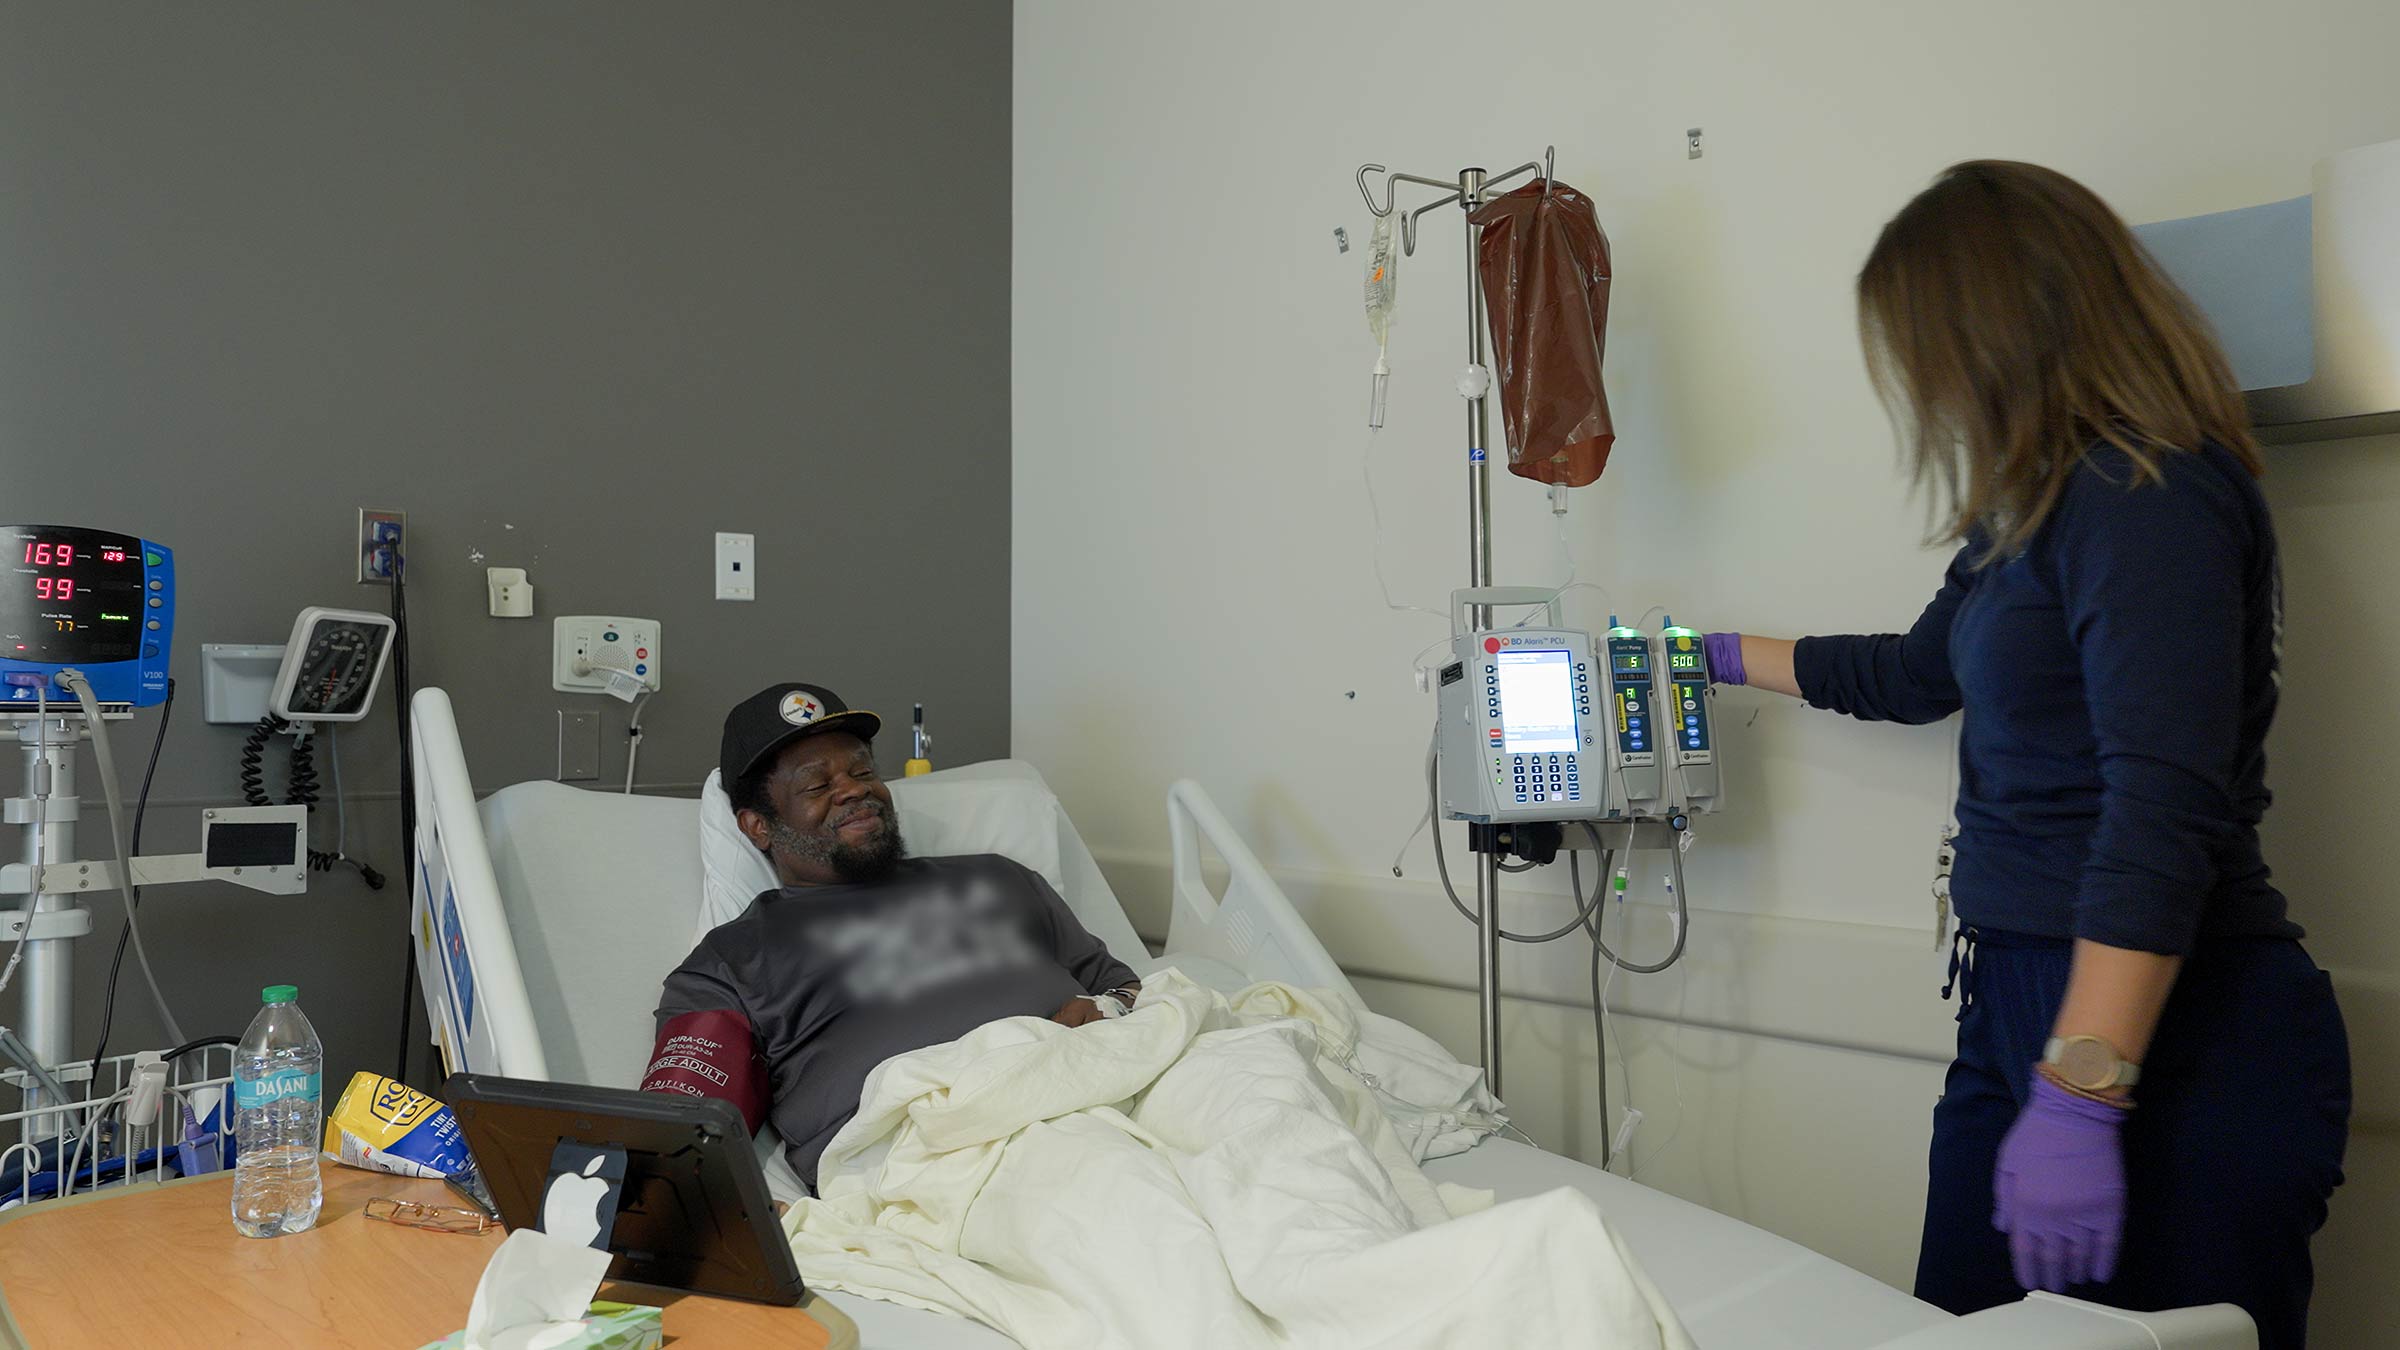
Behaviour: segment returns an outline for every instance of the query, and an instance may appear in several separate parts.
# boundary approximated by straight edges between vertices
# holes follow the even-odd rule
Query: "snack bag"
[[[323,1152],[329,1159],[347,1166],[403,1176],[441,1179],[473,1169],[472,1159],[456,1119],[443,1103],[393,1080],[363,1070],[355,1075],[326,1119]]]

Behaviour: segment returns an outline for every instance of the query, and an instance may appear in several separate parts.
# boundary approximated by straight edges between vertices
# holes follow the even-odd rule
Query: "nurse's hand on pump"
[[[2029,1100],[2001,1144],[1994,1176],[1994,1226],[2009,1235],[2014,1275],[2023,1288],[2062,1292],[2077,1284],[2104,1282],[2113,1277],[2125,1214],[2126,1187],[2119,1134],[2130,1107],[2073,1092],[2036,1073]]]
[[[1704,634],[1703,648],[1713,683],[1756,687],[1795,697],[1800,696],[1794,664],[1795,642],[1726,632]]]

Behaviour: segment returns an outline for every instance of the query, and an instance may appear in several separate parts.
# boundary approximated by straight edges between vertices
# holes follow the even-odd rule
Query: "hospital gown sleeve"
[[[1037,873],[1025,869],[1023,878],[1045,910],[1055,959],[1089,995],[1124,989],[1137,983],[1135,972],[1114,956],[1100,940],[1087,931],[1055,890]]]
[[[1907,633],[1821,636],[1800,639],[1794,651],[1795,674],[1802,695],[1810,705],[1866,720],[1918,724],[1936,722],[1958,711],[1962,705],[1948,652],[1952,619],[1973,583],[1973,560],[1983,545],[1973,540],[1952,559],[1942,587]]]
[[[757,1033],[728,967],[705,941],[665,980],[657,1013],[654,1047],[639,1089],[730,1100],[740,1110],[747,1127],[755,1134],[766,1116],[770,1080],[760,1053]]]
[[[2062,499],[2057,522],[2059,587],[2083,679],[2101,782],[2099,814],[2075,900],[2075,935],[2113,946],[2172,955],[2189,951],[2219,874],[2219,861],[2249,828],[2234,782],[2240,766],[2245,702],[2244,624],[2261,621],[2246,600],[2245,570],[2255,550],[2254,532],[2234,492],[2194,454],[2162,465],[2165,482],[2125,485],[2134,476],[2113,456],[2085,469]]]

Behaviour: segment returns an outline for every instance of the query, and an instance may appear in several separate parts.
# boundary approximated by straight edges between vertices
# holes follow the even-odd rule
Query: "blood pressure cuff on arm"
[[[726,1010],[704,1010],[677,1014],[662,1022],[651,1059],[640,1084],[640,1090],[719,1098],[733,1103],[741,1112],[746,1125],[754,1134],[766,1117],[768,1076],[755,1046],[752,1027],[743,1013]]]

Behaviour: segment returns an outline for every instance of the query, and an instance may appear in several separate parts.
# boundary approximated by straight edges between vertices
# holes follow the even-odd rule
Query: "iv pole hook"
[[[1413,257],[1416,247],[1416,220],[1431,210],[1460,201],[1460,195],[1455,186],[1448,182],[1402,173],[1390,173],[1386,180],[1383,200],[1379,205],[1367,181],[1369,173],[1384,172],[1386,165],[1371,163],[1360,166],[1355,179],[1363,200],[1374,217],[1381,220],[1393,214],[1397,185],[1403,181],[1435,188],[1448,189],[1446,195],[1400,217],[1403,255]]]
[[[1392,179],[1386,179],[1386,198],[1380,208],[1367,184],[1367,175],[1373,172],[1385,172],[1386,166],[1379,163],[1368,163],[1361,166],[1357,172],[1356,181],[1359,190],[1371,214],[1379,220],[1391,214],[1393,194],[1396,186]]]

